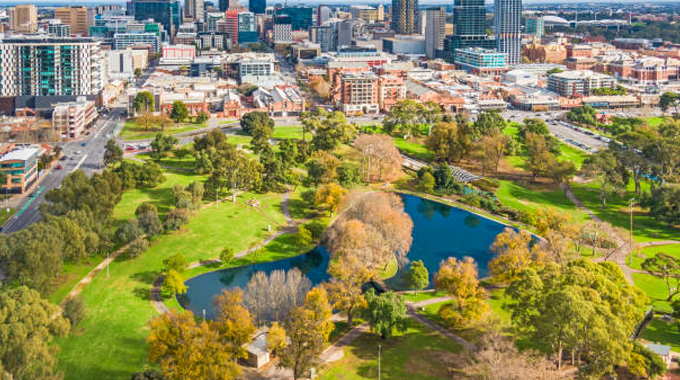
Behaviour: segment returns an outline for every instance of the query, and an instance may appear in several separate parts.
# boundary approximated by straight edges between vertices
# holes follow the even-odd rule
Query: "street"
[[[59,187],[63,179],[70,173],[78,169],[82,170],[88,175],[101,169],[104,150],[107,141],[111,136],[118,122],[122,120],[125,107],[117,103],[108,115],[99,119],[91,130],[90,134],[78,141],[70,141],[63,144],[62,156],[67,158],[53,163],[53,169],[43,174],[44,178],[32,188],[17,206],[17,214],[10,219],[4,226],[2,232],[9,233],[20,230],[41,219],[39,208],[44,201],[45,193],[54,188]],[[35,192],[39,194],[34,198],[28,195]],[[55,167],[60,164],[64,167],[60,170]]]

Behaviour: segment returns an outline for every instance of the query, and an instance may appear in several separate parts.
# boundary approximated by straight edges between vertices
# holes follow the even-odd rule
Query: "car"
[[[135,147],[132,145],[127,145],[125,148],[125,150],[130,151],[135,150]]]
[[[86,142],[82,142],[80,145],[83,147],[87,146],[86,145]]]
[[[57,170],[59,170],[63,169],[63,166],[60,164],[59,163],[56,167]]]
[[[65,155],[59,158],[60,161],[64,161],[68,159],[69,158]]]
[[[75,154],[79,155],[83,152],[81,150],[77,150],[75,153]]]

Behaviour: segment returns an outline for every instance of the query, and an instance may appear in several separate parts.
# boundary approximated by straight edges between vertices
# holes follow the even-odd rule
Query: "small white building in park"
[[[646,348],[655,353],[661,356],[663,360],[666,364],[667,366],[671,364],[672,357],[671,356],[671,347],[666,345],[656,344],[651,343],[646,345]]]
[[[260,332],[260,333],[254,337],[253,341],[247,345],[246,350],[247,354],[246,363],[250,366],[257,368],[259,368],[265,365],[270,362],[270,354],[268,350],[267,332]]]

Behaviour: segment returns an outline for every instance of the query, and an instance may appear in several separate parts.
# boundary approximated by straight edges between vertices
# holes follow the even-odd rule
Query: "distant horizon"
[[[82,0],[61,1],[47,0],[17,0],[1,4],[4,6],[11,6],[21,4],[33,4],[44,7],[54,6],[77,5],[92,5],[125,4],[126,0],[92,0],[88,1]],[[318,0],[306,1],[292,0],[287,3],[294,5],[302,4],[315,5],[328,4],[326,5],[373,4],[388,4],[392,1],[376,1],[354,0],[332,0],[328,1]],[[678,2],[675,0],[662,0],[650,1],[628,0],[593,0],[570,3],[570,5],[581,4],[590,4],[594,3],[601,4],[652,4],[659,3],[664,4]],[[564,0],[525,0],[524,4],[539,5],[544,4],[548,5],[563,4]],[[420,0],[419,4],[446,5],[453,4],[453,0],[446,1],[436,0]],[[276,3],[284,3],[284,0],[278,1],[267,1],[268,5]],[[493,0],[486,0],[487,3],[493,3]],[[241,3],[248,4],[247,0]]]

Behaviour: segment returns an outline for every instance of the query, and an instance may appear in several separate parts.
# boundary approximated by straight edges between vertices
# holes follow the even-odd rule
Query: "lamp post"
[[[633,207],[635,203],[635,198],[631,198],[630,200],[629,198],[629,218],[630,222],[629,235],[629,261],[628,265],[630,266],[632,265],[633,243],[632,233],[633,227]]]
[[[379,343],[378,348],[378,380],[381,380],[381,346]]]

